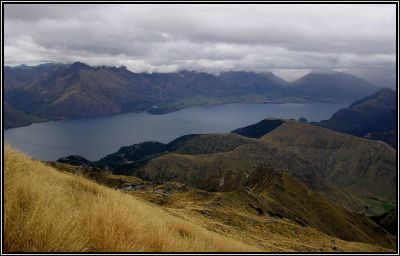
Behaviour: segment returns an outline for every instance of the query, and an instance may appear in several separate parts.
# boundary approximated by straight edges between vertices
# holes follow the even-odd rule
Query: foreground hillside
[[[250,190],[230,193],[210,193],[178,184],[152,185],[146,190],[124,193],[102,186],[77,175],[83,175],[77,168],[70,166],[75,174],[61,173],[6,146],[5,151],[4,186],[4,249],[8,252],[41,251],[45,252],[58,251],[244,251],[369,251],[381,252],[390,250],[376,245],[344,241],[327,235],[311,227],[299,224],[276,214],[265,214],[257,206],[253,199],[252,212],[248,210],[248,201],[243,201],[242,193],[251,194]],[[307,189],[291,178],[272,172],[270,177],[276,177],[260,188],[264,192],[271,190],[277,183],[284,187],[288,184],[293,187],[309,193]],[[129,181],[133,183],[141,180],[133,177],[119,176],[103,173],[97,173],[107,180],[119,183]],[[179,191],[168,200],[162,203],[159,199],[160,191]],[[156,204],[148,203],[138,198],[139,196]]]
[[[5,183],[4,206],[5,213],[4,220],[5,233],[4,247],[7,252],[53,251],[255,251],[259,249],[227,238],[175,217],[156,207],[130,196],[99,185],[80,177],[61,173],[6,146],[5,151],[5,167],[4,171]]]

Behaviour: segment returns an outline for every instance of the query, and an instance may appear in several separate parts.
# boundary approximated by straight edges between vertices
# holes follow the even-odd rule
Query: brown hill
[[[287,121],[266,119],[259,123],[239,130],[244,135],[257,138],[247,138],[234,133],[226,134],[190,135],[181,137],[168,144],[150,142],[124,147],[117,152],[106,157],[96,162],[82,164],[111,170],[114,174],[125,174],[132,175],[158,182],[163,182],[173,180],[210,191],[231,191],[243,185],[247,178],[254,172],[255,166],[266,165],[278,170],[286,170],[289,174],[303,182],[312,189],[322,194],[338,204],[352,211],[372,215],[380,215],[392,207],[396,197],[395,183],[396,179],[396,162],[395,151],[384,143],[360,138],[350,135],[343,134],[295,121]],[[82,165],[74,161],[65,161],[63,157],[60,161],[76,165]]]
[[[206,135],[193,137],[185,143],[191,150],[172,152],[154,159],[132,174],[155,181],[164,181],[173,180],[211,191],[231,191],[242,185],[248,175],[252,174],[254,167],[260,164],[265,164],[279,170],[285,170],[314,190],[321,193],[340,205],[350,210],[375,215],[370,201],[363,199],[368,197],[390,202],[395,201],[396,163],[395,151],[384,143],[363,139],[353,136],[339,133],[294,121],[285,121],[283,124],[259,139],[245,138],[239,135],[233,134],[220,141],[219,148],[229,144],[233,141],[241,141],[233,147],[228,147],[228,151],[220,151],[216,153],[209,148],[205,151],[201,149],[209,143],[202,143],[208,137],[217,137],[223,135]],[[197,152],[196,156],[189,152]],[[224,177],[224,183],[219,182]]]
[[[111,175],[81,167],[74,167],[59,163],[51,163],[58,169],[65,171],[79,174],[111,187],[117,188],[127,193],[140,197],[157,204],[182,217],[197,221],[208,226],[217,231],[223,231],[238,235],[237,229],[241,230],[240,235],[253,243],[267,245],[265,238],[272,238],[277,232],[284,241],[292,240],[292,248],[304,250],[306,245],[313,247],[320,240],[309,237],[314,231],[318,230],[331,236],[338,237],[350,241],[362,241],[368,243],[373,243],[388,247],[394,247],[394,238],[372,221],[360,215],[350,213],[343,208],[337,206],[285,172],[278,172],[270,168],[261,166],[251,178],[246,182],[245,186],[229,192],[208,192],[190,187],[184,184],[174,182],[156,183],[141,180],[131,176]],[[326,249],[332,250],[336,242],[329,242]],[[302,237],[308,242],[299,243]],[[283,246],[278,241],[273,242]]]
[[[260,251],[259,247],[249,245],[229,236],[222,234],[217,234],[189,221],[173,216],[163,209],[132,196],[110,189],[78,176],[59,172],[54,169],[13,150],[6,146],[5,151],[4,188],[4,225],[3,250],[8,253],[37,252],[139,252],[147,251],[154,252],[183,251]],[[369,250],[385,250],[381,247],[360,246]]]
[[[294,121],[287,121],[276,129],[265,135],[261,140],[277,148],[282,149],[287,153],[291,153],[304,160],[312,163],[320,170],[322,175],[324,176],[335,185],[358,196],[371,197],[386,201],[394,201],[396,197],[396,151],[385,143],[360,138],[350,135],[335,132],[310,125]]]
[[[370,244],[344,241],[327,235],[311,227],[304,227],[284,218],[273,217],[268,214],[260,214],[244,201],[236,200],[238,193],[211,193],[172,183],[153,185],[147,190],[128,190],[117,191],[97,184],[77,175],[88,175],[80,173],[81,168],[69,167],[64,164],[55,164],[64,171],[60,172],[13,150],[5,146],[4,191],[4,251],[9,252],[143,252],[196,251],[194,252],[217,251],[312,251],[316,252],[327,251],[390,252],[390,249]],[[171,201],[167,203],[168,207],[162,207],[143,201],[139,197],[149,199],[168,191]],[[101,173],[103,184],[110,180],[115,186],[119,179],[131,184],[142,181],[136,178]]]

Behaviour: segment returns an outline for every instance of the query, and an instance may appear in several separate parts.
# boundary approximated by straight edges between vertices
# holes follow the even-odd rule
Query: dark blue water
[[[228,132],[240,127],[255,123],[267,117],[284,118],[295,118],[304,117],[311,121],[317,121],[328,118],[339,109],[346,106],[342,104],[288,104],[230,104],[190,108],[162,115],[153,115],[145,113],[130,113],[107,117],[40,123],[24,127],[4,130],[5,141],[17,149],[26,153],[37,159],[44,160],[55,160],[61,157],[76,154],[80,155],[90,160],[96,160],[110,153],[117,151],[120,147],[146,141],[157,141],[166,143],[182,135],[194,133],[205,133]]]

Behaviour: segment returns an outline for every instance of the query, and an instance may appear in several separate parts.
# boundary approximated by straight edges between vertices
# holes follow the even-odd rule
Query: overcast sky
[[[124,65],[135,72],[168,72],[184,69],[213,72],[229,70],[273,71],[287,79],[293,79],[311,70],[357,70],[368,74],[370,70],[394,70],[395,60],[395,37],[396,9],[394,4],[368,5],[330,4],[318,5],[314,4],[284,5],[263,4],[259,5],[89,5],[42,5],[4,4],[4,56],[6,65],[33,64],[48,62],[70,63],[79,61],[94,65]]]

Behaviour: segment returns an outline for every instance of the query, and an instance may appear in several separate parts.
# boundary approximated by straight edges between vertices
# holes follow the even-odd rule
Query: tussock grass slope
[[[132,196],[102,186],[78,176],[62,173],[38,161],[35,161],[5,145],[4,190],[4,248],[6,252],[38,252],[73,251],[78,252],[109,251],[242,251],[258,251],[257,247],[248,245],[212,232],[176,217],[153,205],[137,199]]]
[[[396,150],[383,142],[364,139],[351,135],[336,132],[326,129],[294,121],[285,121],[281,126],[261,138],[261,140],[271,146],[284,150],[287,154],[292,153],[304,160],[312,163],[322,171],[324,176],[326,177],[336,186],[347,191],[356,196],[369,197],[378,199],[383,201],[392,202],[396,202]]]

